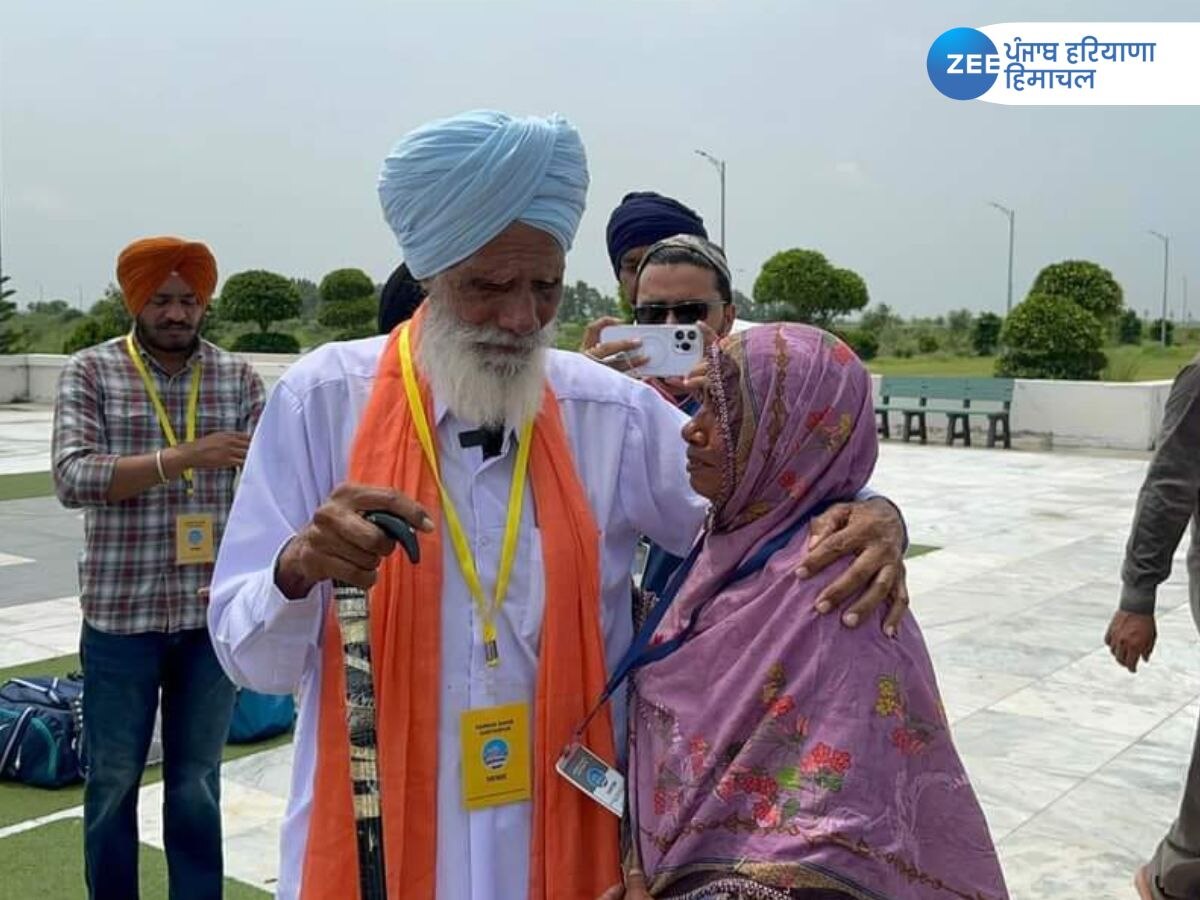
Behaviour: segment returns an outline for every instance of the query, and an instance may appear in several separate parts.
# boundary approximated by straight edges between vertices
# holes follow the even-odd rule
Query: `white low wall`
[[[28,354],[24,355],[0,355],[0,404],[19,402],[50,404],[54,402],[59,377],[67,357],[63,355],[47,354]],[[294,355],[272,354],[239,354],[249,362],[263,379],[268,392],[279,379],[288,366],[300,357]]]
[[[1123,383],[1017,380],[1012,406],[1012,427],[1014,436],[1040,438],[1046,446],[1127,450],[1153,450],[1171,381]],[[0,357],[0,403],[25,402],[53,404],[57,381],[66,358],[60,355],[32,354]],[[244,354],[270,389],[297,356],[270,354]],[[931,426],[941,426],[937,416],[932,417]],[[880,376],[874,376],[877,396]]]

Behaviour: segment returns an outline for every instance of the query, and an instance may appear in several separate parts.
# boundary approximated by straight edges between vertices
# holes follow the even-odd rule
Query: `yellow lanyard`
[[[532,418],[522,427],[510,492],[499,568],[492,603],[487,602],[467,538],[456,510],[441,480],[435,446],[414,372],[407,324],[400,332],[398,348],[405,390],[419,440],[438,487],[453,548],[482,624],[485,661],[489,667],[499,666],[499,654],[495,621],[504,601],[517,548],[533,426]]]
[[[171,447],[177,446],[179,442],[171,421],[151,376],[135,345],[132,332],[126,335],[126,349],[144,384],[147,393],[153,405],[163,433]],[[201,377],[201,363],[197,361],[192,371],[185,425],[187,442],[192,442],[196,440],[198,400]],[[192,495],[194,488],[193,470],[187,469],[183,474],[187,487],[188,496]]]

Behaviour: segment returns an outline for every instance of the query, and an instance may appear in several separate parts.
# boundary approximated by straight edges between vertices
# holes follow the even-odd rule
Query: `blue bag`
[[[82,720],[83,682],[79,676],[64,678],[40,677],[10,679],[0,687],[0,779],[16,781],[34,786],[56,788],[80,781],[86,773],[86,758]]]
[[[228,743],[252,743],[290,731],[295,719],[295,703],[292,694],[280,695],[265,694],[238,688],[227,739]]]

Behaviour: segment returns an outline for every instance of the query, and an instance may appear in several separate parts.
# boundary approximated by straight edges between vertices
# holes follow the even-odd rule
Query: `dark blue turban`
[[[701,217],[694,211],[678,201],[654,192],[634,192],[626,195],[611,215],[607,227],[606,235],[608,254],[615,273],[619,275],[621,258],[631,249],[651,245],[661,240],[680,234],[693,235],[707,239],[708,235]]]
[[[399,324],[411,318],[424,299],[424,291],[419,281],[414,278],[406,265],[402,264],[390,275],[381,292],[378,314],[378,330],[380,334],[388,334]]]

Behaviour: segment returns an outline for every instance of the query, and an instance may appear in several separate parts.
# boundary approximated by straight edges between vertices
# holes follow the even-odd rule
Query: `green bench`
[[[988,447],[994,447],[1001,441],[1006,449],[1011,447],[1010,413],[1014,382],[1010,379],[969,378],[894,377],[886,376],[881,380],[880,403],[875,406],[879,419],[878,433],[887,440],[891,437],[889,415],[895,412],[903,417],[902,437],[906,443],[915,434],[923,445],[927,442],[927,415],[934,412],[948,417],[946,444],[951,446],[960,438],[965,446],[971,446],[970,417],[988,417]]]

